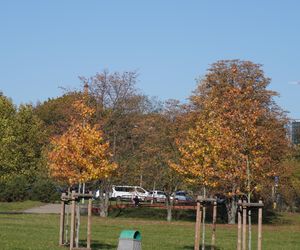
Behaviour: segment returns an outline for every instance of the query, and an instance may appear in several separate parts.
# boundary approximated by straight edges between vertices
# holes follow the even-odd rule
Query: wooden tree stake
[[[202,245],[201,249],[204,250],[205,250],[205,228],[206,212],[206,207],[205,203],[202,207],[202,220],[203,218],[202,225]]]
[[[262,207],[259,207],[258,212],[258,245],[257,249],[260,250],[262,249]],[[259,202],[260,203],[262,204],[262,202],[260,199]]]
[[[76,203],[74,195],[75,197],[75,191],[72,191],[72,197],[71,195],[72,200],[71,207],[71,221],[70,238],[70,250],[72,250],[74,248],[75,232],[75,210],[76,206],[75,205]]]
[[[197,201],[196,217],[195,230],[195,237],[194,250],[199,250],[200,240],[201,223],[202,218],[201,218],[202,216],[201,205],[199,201]]]
[[[90,249],[91,247],[91,223],[92,207],[92,201],[91,197],[88,201],[88,213],[87,230],[87,248]],[[92,195],[92,193],[90,190],[89,194]]]
[[[242,211],[242,208],[239,204],[238,209],[238,230],[237,234],[238,232],[237,239],[237,250],[241,250],[242,242],[242,213],[241,215]],[[239,203],[241,203],[241,200],[239,200]]]
[[[211,249],[214,249],[215,247],[216,231],[216,225],[217,209],[217,203],[215,200],[213,203],[213,214],[212,229],[212,234]]]
[[[64,235],[65,219],[65,201],[62,200],[61,203],[61,207],[60,220],[60,224],[59,241],[59,245],[62,246],[64,245]],[[67,194],[63,193],[62,196],[64,196]]]
[[[242,224],[243,222],[242,229],[242,250],[246,250],[246,234],[247,218],[247,208],[243,203],[242,209],[243,213],[242,211],[243,215],[243,219]],[[242,202],[245,203],[246,203],[246,201]]]

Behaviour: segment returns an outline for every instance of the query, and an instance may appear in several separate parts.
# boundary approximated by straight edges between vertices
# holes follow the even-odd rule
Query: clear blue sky
[[[62,94],[59,86],[80,88],[79,76],[91,76],[104,69],[121,71],[138,70],[140,75],[138,86],[143,93],[163,99],[174,98],[184,101],[195,87],[195,78],[203,76],[210,64],[220,59],[241,59],[263,64],[266,75],[272,78],[271,89],[278,91],[281,96],[277,101],[284,109],[290,111],[290,117],[300,118],[300,85],[290,83],[300,80],[300,16],[300,1],[296,0],[235,1],[199,0],[190,1],[168,0],[153,0],[149,1],[133,0],[106,1],[96,0],[83,1],[70,0],[0,1],[0,89],[17,104],[31,102],[42,101]]]

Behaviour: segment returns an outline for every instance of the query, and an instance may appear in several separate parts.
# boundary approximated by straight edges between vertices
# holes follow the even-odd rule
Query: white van
[[[112,186],[112,190],[111,197],[112,198],[119,200],[124,199],[132,199],[137,196],[140,200],[145,201],[149,195],[148,191],[139,186]]]

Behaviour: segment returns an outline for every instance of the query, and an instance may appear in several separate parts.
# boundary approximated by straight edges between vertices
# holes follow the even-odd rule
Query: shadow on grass
[[[263,216],[263,223],[274,225],[275,224],[285,225],[289,225],[293,224],[290,218],[288,218],[281,213],[279,213],[272,211],[267,211]]]
[[[114,208],[110,210],[109,217],[115,218],[119,217],[120,218],[137,218],[149,220],[166,220],[167,216],[167,210],[158,208],[138,207],[131,207],[127,208]],[[177,221],[185,221],[196,222],[196,210],[172,210],[172,220]],[[224,204],[220,204],[218,208],[217,213],[218,213],[217,218],[217,223],[223,224],[227,222],[226,208]],[[206,222],[211,224],[212,220],[212,216],[213,212],[212,210],[212,206],[208,206],[206,214]]]
[[[184,246],[184,248],[182,249],[187,250],[194,250],[194,246]],[[205,250],[211,250],[212,248],[212,246],[210,245],[205,245]],[[212,249],[219,250],[221,249],[215,246],[215,247]],[[200,245],[199,249],[202,249],[202,245]]]
[[[167,216],[167,211],[164,209],[142,207],[136,208],[115,208],[110,211],[109,217],[116,218],[138,218],[148,220],[160,220],[165,221]],[[275,212],[271,207],[267,206],[263,208],[263,224],[274,225],[289,225],[294,223],[291,218],[282,213]],[[172,210],[172,221],[186,221],[195,222],[195,210]],[[227,224],[227,213],[226,208],[224,204],[219,204],[217,211],[217,224]],[[208,206],[206,212],[206,222],[211,224],[213,211],[211,206]],[[252,224],[257,224],[258,220],[258,209],[252,209]],[[236,219],[237,222],[237,216]]]
[[[266,208],[267,209],[263,209],[263,223],[266,224],[275,224],[277,223],[280,216],[280,215],[276,213],[270,209]],[[257,216],[257,211],[254,211],[253,214],[254,219],[256,220]]]
[[[283,225],[287,225],[291,224],[291,220],[286,217],[281,213],[276,212],[272,209],[267,207],[264,209],[263,210],[263,224],[267,224],[272,225],[277,224]],[[258,211],[257,209],[253,209],[252,212],[252,222],[253,224],[257,224],[258,218]]]
[[[98,241],[93,240],[91,246],[91,247],[93,250],[108,249],[117,249],[117,246],[113,244],[108,244],[102,243]],[[79,245],[85,247],[86,247],[86,241],[79,241]]]

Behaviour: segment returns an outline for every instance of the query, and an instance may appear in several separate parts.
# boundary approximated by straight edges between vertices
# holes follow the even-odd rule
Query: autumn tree
[[[144,115],[136,124],[136,126],[132,133],[136,142],[135,156],[139,167],[136,172],[136,179],[140,179],[140,182],[150,190],[163,190],[166,194],[167,198],[166,202],[167,208],[167,220],[171,222],[172,216],[172,206],[170,198],[171,195],[182,182],[180,177],[173,169],[169,168],[169,161],[177,162],[179,158],[179,153],[176,145],[175,138],[181,133],[181,118],[183,115],[181,106],[178,101],[170,100],[163,105],[161,112],[155,112]]]
[[[105,197],[101,194],[111,192],[111,182],[117,183],[132,184],[138,185],[134,176],[135,171],[138,166],[137,158],[135,156],[135,140],[133,135],[133,131],[135,128],[138,121],[142,115],[148,112],[150,104],[150,102],[147,97],[139,93],[136,88],[137,74],[136,72],[114,72],[110,73],[107,69],[89,78],[81,77],[81,79],[84,84],[88,83],[90,96],[95,104],[96,109],[95,120],[100,123],[105,133],[106,138],[110,143],[110,147],[113,154],[114,161],[118,163],[120,169],[112,176],[113,180],[109,179],[100,183],[100,200]]]
[[[178,159],[178,151],[175,145],[175,138],[178,131],[179,123],[175,122],[179,113],[179,103],[175,101],[171,104],[164,106],[163,103],[140,93],[136,88],[137,76],[137,72],[109,72],[105,70],[89,78],[81,78],[83,83],[88,83],[90,92],[92,97],[96,102],[97,117],[102,122],[104,130],[108,140],[110,141],[111,149],[114,154],[114,160],[118,163],[119,168],[112,178],[111,182],[128,185],[140,185],[148,189],[158,188],[163,189],[169,194],[175,189],[179,182],[180,178],[168,166],[168,161]],[[109,183],[103,183],[106,186],[99,188],[109,190]]]
[[[103,140],[103,132],[96,126],[94,126],[89,122],[91,117],[95,111],[86,105],[84,100],[78,100],[73,105],[74,107],[80,115],[81,119],[73,119],[70,126],[67,131],[60,136],[54,137],[52,139],[50,148],[48,152],[49,168],[51,176],[59,181],[70,185],[89,181],[97,179],[103,179],[108,178],[112,171],[116,168],[116,164],[112,163],[111,160],[112,155],[109,150],[109,144]]]
[[[98,180],[93,182],[93,186],[100,189],[100,204],[108,203],[107,197],[103,194],[111,191],[111,183],[139,184],[132,182],[136,181],[131,173],[135,172],[139,165],[135,156],[135,144],[139,144],[134,139],[133,132],[137,122],[140,118],[152,108],[152,103],[147,96],[140,94],[136,88],[137,74],[134,72],[109,72],[105,70],[91,77],[87,78],[81,77],[82,83],[89,85],[89,93],[87,103],[96,110],[92,120],[92,124],[98,124],[103,132],[103,139],[109,142],[110,150],[113,154],[113,159],[119,166],[119,170],[114,173],[111,178]],[[50,136],[57,136],[62,134],[67,130],[70,123],[70,117],[74,117],[77,113],[71,103],[81,98],[83,94],[79,91],[69,91],[62,96],[57,98],[51,99],[41,104],[37,105],[36,112],[44,122]],[[105,206],[101,211],[105,211],[109,207]]]
[[[109,177],[112,171],[116,169],[116,164],[112,163],[111,160],[112,155],[109,151],[109,144],[103,140],[103,132],[98,128],[90,123],[90,120],[95,111],[87,105],[88,95],[86,94],[82,100],[75,101],[73,105],[75,110],[77,110],[79,117],[72,117],[70,126],[66,132],[59,136],[52,138],[50,148],[48,152],[48,164],[51,176],[59,182],[66,183],[70,186],[79,183],[79,193],[81,188],[81,184],[90,181],[100,179],[105,179]],[[79,231],[80,219],[79,204],[77,207],[77,225],[76,248],[79,244]]]
[[[196,115],[194,128],[190,129],[188,135],[179,147],[182,156],[181,163],[175,168],[188,179],[212,190],[222,190],[228,196],[227,205],[229,223],[234,223],[236,209],[237,195],[245,195],[250,202],[252,194],[261,192],[262,187],[267,185],[275,175],[280,175],[281,171],[279,164],[288,149],[288,142],[285,128],[286,120],[283,112],[276,104],[272,98],[278,94],[267,89],[271,79],[264,76],[261,66],[247,61],[230,60],[226,61],[220,61],[212,65],[205,77],[200,82],[191,99]]]

